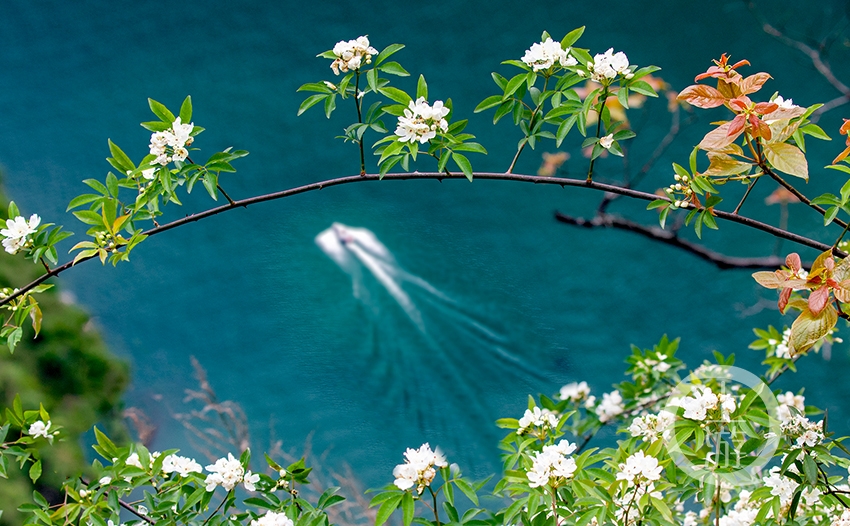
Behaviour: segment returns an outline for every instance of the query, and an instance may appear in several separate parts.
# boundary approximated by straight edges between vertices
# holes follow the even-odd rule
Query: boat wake
[[[423,279],[403,269],[388,249],[370,230],[336,223],[315,237],[315,242],[326,255],[351,277],[353,297],[363,306],[370,323],[370,341],[366,342],[370,381],[388,401],[401,401],[408,416],[415,417],[423,431],[434,430],[444,431],[459,424],[456,418],[448,418],[453,413],[473,425],[478,432],[491,429],[500,408],[491,402],[501,397],[509,384],[512,391],[536,392],[548,381],[546,377],[526,364],[526,360],[514,349],[515,343],[479,312],[458,302]]]

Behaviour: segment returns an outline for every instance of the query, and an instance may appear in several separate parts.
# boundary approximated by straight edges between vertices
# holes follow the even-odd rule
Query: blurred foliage
[[[34,339],[30,327],[14,354],[0,352],[0,407],[10,407],[16,393],[20,395],[25,406],[37,407],[41,402],[50,413],[54,423],[64,427],[62,440],[42,449],[44,472],[36,488],[50,500],[61,498],[60,485],[70,476],[83,473],[87,464],[81,435],[89,432],[96,423],[118,439],[128,437],[121,415],[121,398],[129,380],[128,364],[111,354],[100,336],[93,327],[89,315],[78,307],[64,300],[55,287],[38,296],[45,317],[40,335]],[[23,516],[16,511],[18,504],[29,501],[34,487],[27,475],[10,466],[9,479],[0,479],[0,526],[22,524]],[[0,287],[13,286],[37,278],[43,271],[42,267],[20,257],[11,256],[0,249]]]

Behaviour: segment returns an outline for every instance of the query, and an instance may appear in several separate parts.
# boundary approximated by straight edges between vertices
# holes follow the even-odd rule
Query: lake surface
[[[738,364],[758,372],[761,354],[748,350],[753,328],[784,323],[771,304],[776,296],[757,287],[747,271],[720,271],[688,254],[622,232],[575,229],[555,222],[554,211],[591,215],[601,196],[587,190],[462,180],[369,183],[332,188],[225,214],[147,240],[128,263],[115,268],[89,263],[63,275],[62,283],[91,313],[115,351],[132,362],[134,379],[126,405],[143,407],[161,428],[152,447],[190,446],[170,413],[183,410],[183,389],[195,387],[189,356],[199,358],[220,398],[241,402],[251,421],[255,449],[266,449],[273,438],[298,451],[308,439],[335,466],[346,461],[369,486],[386,484],[404,449],[429,442],[474,475],[485,475],[498,470],[496,417],[522,415],[528,393],[553,393],[564,383],[586,379],[598,395],[619,381],[630,343],[648,348],[664,334],[682,337],[681,357],[695,366],[715,350],[738,355]],[[314,56],[340,41],[367,34],[378,49],[396,41],[408,45],[396,57],[415,76],[396,83],[411,90],[419,72],[427,76],[432,100],[452,97],[456,116],[465,116],[491,155],[472,159],[477,170],[505,170],[520,134],[506,120],[492,127],[491,112],[473,116],[474,105],[494,92],[490,71],[511,72],[500,60],[520,57],[545,29],[558,38],[579,25],[589,26],[580,44],[595,53],[624,50],[635,65],[658,64],[666,81],[680,90],[724,51],[774,76],[766,88],[805,106],[837,96],[803,56],[767,37],[741,1],[683,1],[590,3],[541,1],[518,10],[515,2],[371,3],[210,1],[156,2],[78,2],[5,0],[0,7],[0,153],[8,191],[23,210],[82,233],[64,205],[87,188],[79,181],[106,176],[107,137],[137,159],[146,153],[149,135],[136,124],[150,119],[147,96],[176,108],[188,93],[194,98],[194,123],[208,129],[196,142],[203,156],[230,145],[252,151],[221,184],[232,197],[246,197],[358,171],[357,149],[332,138],[354,118],[344,107],[328,122],[317,108],[296,119],[300,84],[332,78],[328,61]],[[832,427],[850,431],[848,344],[836,345],[828,362],[818,355],[804,361],[796,377],[783,378],[782,388],[807,388],[807,402],[828,407]],[[371,231],[392,256],[381,266],[406,293],[407,305],[361,260],[361,289],[314,241],[335,222]],[[797,35],[816,34],[847,21],[844,2],[820,2],[816,11],[804,12],[784,1],[765,4],[762,14]],[[725,224],[704,236],[710,248],[742,257],[770,254],[776,241],[760,233]],[[662,102],[634,115],[640,132],[632,147],[631,171],[642,165],[670,126]],[[712,119],[705,115],[684,131],[640,188],[649,191],[670,183],[670,162],[684,162]],[[810,145],[811,195],[840,187],[841,177],[820,170],[840,149],[840,141]],[[564,144],[571,176],[587,171],[576,134]],[[807,235],[818,231],[818,219],[803,209],[792,209],[792,227]],[[837,42],[832,58],[836,75],[850,81],[847,40]],[[179,209],[169,208],[166,217],[175,218],[210,205],[201,188]],[[551,143],[524,153],[516,171],[533,174]],[[597,180],[616,181],[624,168],[618,159],[604,159],[598,163]],[[754,215],[775,224],[779,210],[755,207],[771,189],[765,183],[752,197]],[[642,204],[619,201],[610,210],[652,223]],[[829,113],[820,123],[833,137],[846,111]],[[433,170],[426,160],[417,169]]]

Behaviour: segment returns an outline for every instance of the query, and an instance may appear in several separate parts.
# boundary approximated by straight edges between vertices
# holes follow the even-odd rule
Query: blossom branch
[[[284,190],[242,199],[181,218],[154,228],[146,232],[147,236],[157,235],[172,229],[238,208],[294,196],[300,194],[346,184],[370,181],[407,180],[442,180],[447,179],[467,181],[463,176],[448,177],[445,173],[431,172],[386,173],[382,178],[377,174],[369,174],[334,178]],[[644,201],[653,201],[659,199],[658,195],[616,185],[576,179],[505,173],[478,172],[473,174],[475,178],[486,180],[497,180],[550,185],[577,187],[606,192]],[[784,239],[820,251],[832,250],[832,246],[798,234],[746,217],[714,209],[714,217],[762,231],[775,237]],[[5,305],[36,287],[50,278],[58,275],[72,267],[74,262],[70,261],[54,268],[0,301],[0,306]],[[79,259],[77,263],[97,258],[97,255]],[[843,257],[847,254],[839,250],[833,250],[836,255]]]

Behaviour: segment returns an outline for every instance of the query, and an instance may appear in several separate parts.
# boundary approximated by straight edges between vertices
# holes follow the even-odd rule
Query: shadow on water
[[[402,269],[390,251],[370,230],[336,223],[315,237],[315,243],[351,278],[353,298],[361,305],[370,326],[370,338],[363,345],[365,367],[369,372],[365,383],[388,404],[400,405],[408,418],[415,418],[423,435],[442,434],[461,425],[473,426],[475,434],[496,433],[491,424],[499,409],[490,402],[503,396],[507,384],[534,393],[550,379],[526,364],[526,360],[516,350],[516,340],[494,326],[480,310],[457,301],[423,279]]]

